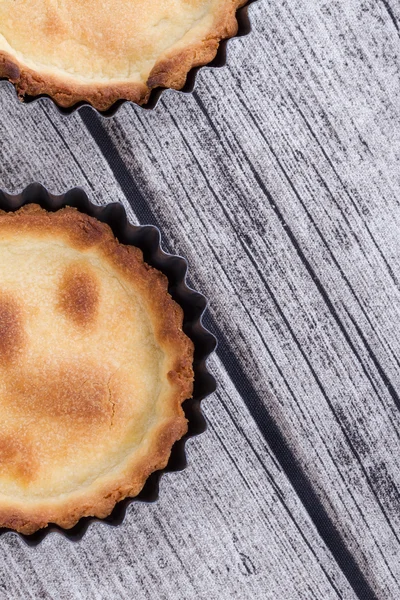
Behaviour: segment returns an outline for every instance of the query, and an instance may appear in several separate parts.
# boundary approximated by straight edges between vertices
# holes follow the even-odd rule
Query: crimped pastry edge
[[[155,64],[148,78],[146,83],[124,81],[120,82],[85,84],[74,82],[73,77],[68,74],[64,77],[56,75],[41,74],[40,69],[34,70],[26,66],[9,53],[0,50],[0,77],[8,79],[15,87],[19,98],[23,100],[26,95],[32,96],[49,95],[61,108],[68,108],[80,102],[87,102],[100,111],[106,111],[116,102],[120,100],[127,100],[142,105],[147,103],[152,90],[156,88],[169,88],[179,90],[184,86],[188,73],[192,68],[206,65],[214,59],[221,41],[235,36],[238,29],[236,11],[246,4],[248,0],[226,0],[220,8],[213,26],[206,37],[202,41],[189,45],[183,50],[168,52],[164,53]]]
[[[136,285],[139,277],[142,285],[142,292],[147,301],[156,340],[169,356],[167,376],[172,385],[170,395],[164,400],[170,409],[170,415],[152,431],[148,452],[138,460],[134,457],[126,461],[120,473],[116,467],[107,477],[99,477],[100,481],[80,490],[41,501],[15,500],[0,495],[0,527],[5,527],[29,535],[51,523],[66,529],[73,527],[81,518],[87,516],[104,518],[111,513],[116,503],[127,497],[133,497],[139,494],[150,474],[166,466],[174,443],[187,432],[187,422],[182,409],[182,402],[191,397],[193,389],[193,342],[182,332],[183,310],[168,294],[168,281],[165,275],[144,262],[142,251],[136,247],[119,244],[109,226],[73,208],[67,207],[51,213],[34,204],[29,204],[14,212],[0,211],[0,233],[7,220],[7,231],[16,231],[20,236],[25,231],[49,236],[49,232],[65,237],[72,246],[78,249],[95,248],[127,279],[134,276]]]

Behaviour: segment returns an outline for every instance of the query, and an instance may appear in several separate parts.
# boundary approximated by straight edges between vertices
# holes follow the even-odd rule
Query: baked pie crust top
[[[139,249],[118,243],[108,226],[69,207],[50,214],[35,205],[29,205],[14,213],[0,213],[0,525],[29,534],[51,522],[70,528],[83,516],[107,517],[118,500],[138,494],[150,473],[166,466],[173,443],[188,430],[181,403],[192,394],[193,374],[193,344],[182,331],[182,310],[168,294],[166,277],[146,264]]]
[[[237,33],[236,9],[247,0],[0,0],[0,74],[15,83],[20,96],[50,94],[61,106],[70,106],[81,100],[87,100],[100,110],[106,109],[118,99],[127,99],[141,104],[147,101],[152,88],[160,86],[179,89],[184,85],[188,71],[193,67],[206,64],[214,58],[220,41]]]

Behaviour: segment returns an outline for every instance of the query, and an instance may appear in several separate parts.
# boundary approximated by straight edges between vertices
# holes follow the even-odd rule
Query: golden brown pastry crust
[[[164,275],[144,262],[142,252],[137,248],[120,244],[115,238],[108,226],[72,208],[66,208],[50,214],[36,205],[28,205],[13,213],[0,211],[0,238],[16,233],[20,238],[27,235],[46,240],[50,235],[66,243],[75,250],[82,251],[93,249],[120,274],[125,284],[131,280],[135,282],[135,290],[139,289],[151,319],[155,339],[168,357],[169,370],[166,374],[171,388],[165,400],[167,415],[152,431],[151,439],[147,441],[147,451],[138,459],[134,454],[121,471],[99,478],[103,481],[99,486],[95,480],[83,489],[31,503],[12,499],[0,493],[0,526],[11,528],[26,534],[30,534],[50,523],[55,523],[65,528],[71,528],[82,516],[94,516],[103,518],[111,512],[116,502],[128,496],[132,497],[138,494],[151,473],[166,466],[174,442],[187,432],[187,424],[181,405],[183,401],[191,396],[193,385],[193,344],[182,331],[183,311],[171,298],[167,290],[168,282]],[[95,317],[98,294],[95,284],[86,278],[68,271],[63,279],[59,299],[60,311],[75,305],[76,309],[68,316],[77,328],[89,326]],[[14,309],[12,300],[6,295],[0,298],[0,318],[2,342],[0,349],[2,362],[13,361],[12,351],[18,352],[25,340],[17,334],[22,316]],[[10,453],[10,446],[7,442],[5,450],[0,445],[0,466],[3,451]],[[71,298],[77,302],[66,302],[65,298]],[[18,477],[23,477],[25,473],[18,473]]]
[[[140,105],[148,102],[151,91],[159,87],[179,90],[184,86],[188,73],[192,68],[205,65],[212,61],[215,57],[221,40],[232,37],[237,33],[238,27],[236,16],[237,9],[246,4],[247,0],[222,0],[209,33],[200,42],[192,43],[185,48],[164,53],[155,63],[146,82],[140,83],[135,81],[127,82],[83,83],[73,79],[69,76],[64,78],[59,75],[41,73],[40,69],[36,70],[29,68],[8,52],[0,50],[0,77],[6,78],[15,85],[19,97],[23,99],[25,95],[36,96],[45,94],[52,97],[60,107],[70,107],[81,101],[87,101],[94,107],[101,111],[105,111],[118,100],[129,100]]]

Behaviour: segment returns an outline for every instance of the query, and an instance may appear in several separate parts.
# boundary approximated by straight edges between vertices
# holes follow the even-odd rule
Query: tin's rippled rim
[[[168,254],[162,250],[160,232],[156,227],[149,225],[136,226],[129,223],[123,206],[119,203],[113,203],[103,206],[93,204],[82,189],[74,188],[61,195],[51,195],[41,184],[30,184],[21,194],[12,195],[0,190],[0,210],[15,211],[29,203],[35,203],[49,211],[55,211],[66,206],[71,206],[108,224],[121,243],[137,246],[143,251],[145,262],[165,273],[169,282],[169,292],[176,302],[183,308],[184,314],[183,330],[194,343],[194,371],[195,375],[193,397],[182,404],[188,423],[188,432],[183,438],[174,444],[168,464],[164,470],[153,473],[148,479],[141,493],[136,498],[128,498],[118,503],[110,515],[104,519],[92,517],[84,517],[72,528],[68,530],[53,524],[30,535],[21,534],[6,528],[0,529],[0,535],[9,532],[19,536],[30,546],[37,546],[48,534],[56,532],[75,542],[82,538],[90,524],[94,522],[103,522],[111,526],[119,526],[124,519],[128,505],[135,501],[150,502],[157,500],[160,477],[165,472],[179,471],[186,467],[185,443],[187,439],[205,431],[206,423],[201,411],[201,401],[216,389],[215,379],[208,371],[206,363],[208,357],[216,349],[216,338],[203,326],[202,319],[207,306],[207,300],[203,295],[190,288],[186,283],[187,263],[185,259],[179,256]]]
[[[237,10],[238,32],[234,37],[224,40],[220,42],[217,54],[213,61],[205,65],[191,69],[188,74],[184,87],[180,90],[173,90],[179,93],[193,93],[195,86],[197,73],[200,69],[209,68],[219,68],[225,66],[227,62],[227,48],[230,41],[238,37],[241,37],[249,34],[251,30],[251,26],[248,14],[248,10],[249,6],[259,0],[249,0],[247,4]],[[82,101],[70,107],[66,108],[60,106],[49,96],[44,94],[42,95],[32,96],[26,95],[23,102],[26,104],[34,103],[39,100],[44,99],[54,104],[61,115],[69,115],[83,107],[86,107],[105,117],[113,117],[118,111],[121,106],[127,103],[133,104],[132,102],[122,99],[117,101],[109,108],[105,111],[99,111],[86,101]],[[157,88],[152,91],[148,102],[142,106],[136,105],[139,109],[147,110],[151,110],[155,108],[163,92],[167,91],[170,88]],[[0,78],[0,81],[8,81],[7,78]],[[10,82],[10,86],[16,91],[14,87]]]

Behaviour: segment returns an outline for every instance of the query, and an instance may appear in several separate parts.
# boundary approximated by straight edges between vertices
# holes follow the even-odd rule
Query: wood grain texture
[[[204,404],[210,430],[189,444],[190,469],[164,478],[159,502],[151,506],[132,504],[125,523],[116,530],[95,524],[77,546],[52,535],[37,549],[28,549],[11,534],[1,537],[0,593],[6,598],[230,598],[247,599],[396,598],[400,595],[399,416],[400,208],[399,8],[390,0],[355,2],[282,0],[251,5],[252,35],[228,43],[228,67],[200,71],[194,95],[166,91],[154,112],[125,105],[113,119],[103,120],[85,110],[66,119],[47,101],[22,107],[7,84],[0,84],[0,186],[14,192],[36,179],[56,193],[80,184],[96,202],[122,201],[133,221],[154,221],[162,228],[166,247],[189,258],[191,283],[210,298],[210,327],[217,327],[223,343],[210,365],[220,385],[217,393]]]
[[[14,579],[2,578],[6,596],[25,584],[33,598],[38,597],[41,584],[49,597],[78,598],[201,598],[284,598],[290,589],[291,597],[308,599],[354,597],[321,543],[310,520],[305,516],[284,475],[277,467],[251,420],[247,416],[239,397],[218,361],[214,358],[211,368],[221,381],[221,391],[206,404],[206,414],[211,426],[206,434],[190,442],[188,452],[190,467],[183,472],[164,476],[159,501],[155,505],[135,504],[130,507],[126,521],[120,528],[111,530],[105,525],[93,525],[83,540],[75,545],[58,536],[49,536],[38,549],[28,550],[9,533],[1,539],[1,558],[7,572],[12,571]],[[15,562],[25,564],[24,571],[15,566]]]

